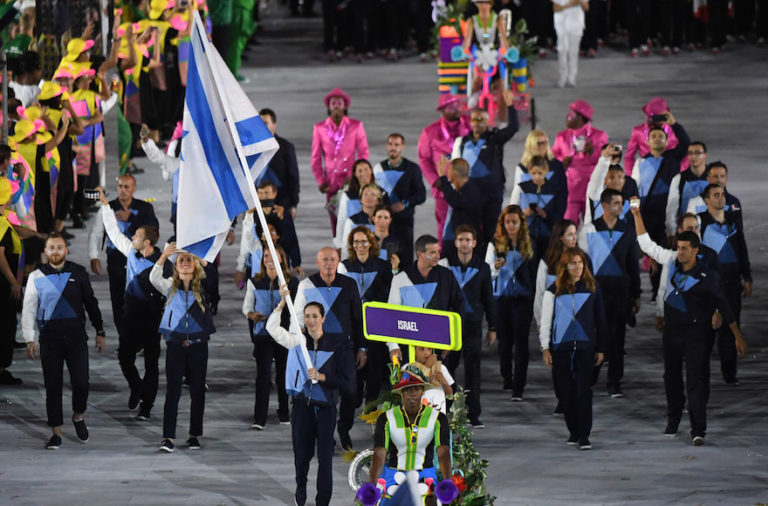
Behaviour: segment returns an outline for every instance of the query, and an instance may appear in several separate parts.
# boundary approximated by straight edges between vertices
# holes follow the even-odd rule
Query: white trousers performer
[[[558,83],[559,87],[563,87],[567,84],[575,87],[575,83],[578,69],[578,62],[580,43],[582,37],[582,33],[563,33],[557,32],[557,43],[559,70],[559,78]]]

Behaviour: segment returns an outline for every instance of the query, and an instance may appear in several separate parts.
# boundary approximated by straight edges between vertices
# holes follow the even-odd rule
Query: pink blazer
[[[467,135],[471,132],[470,116],[462,115],[459,120],[453,123],[447,122],[442,118],[424,128],[418,142],[418,155],[421,171],[431,187],[432,195],[436,196],[439,192],[433,185],[438,178],[437,163],[442,156],[450,157],[455,139]]]
[[[329,184],[328,194],[332,194],[337,192],[352,173],[352,166],[355,160],[369,157],[369,149],[364,127],[362,122],[345,116],[342,120],[341,124],[337,127],[330,117],[314,125],[311,156],[311,167],[318,185]]]
[[[589,178],[595,166],[601,155],[601,147],[608,143],[608,135],[603,131],[595,128],[589,123],[577,130],[567,129],[557,134],[552,150],[555,157],[561,161],[567,156],[572,156],[572,161],[566,172],[568,181],[569,201],[584,201]],[[583,152],[576,152],[574,146],[574,140],[582,135],[593,144],[593,152],[590,156]]]
[[[634,165],[636,157],[643,157],[649,153],[649,148],[646,142],[648,138],[649,129],[648,124],[644,123],[634,127],[625,151],[624,162],[625,171],[627,175],[631,175]],[[666,132],[668,141],[667,149],[673,149],[679,144],[672,128],[667,125],[663,125],[664,131]],[[681,163],[681,171],[686,170],[689,164],[687,155]]]

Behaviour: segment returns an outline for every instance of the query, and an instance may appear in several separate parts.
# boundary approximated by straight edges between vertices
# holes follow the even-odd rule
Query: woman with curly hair
[[[592,424],[592,381],[593,367],[602,363],[604,347],[607,339],[607,329],[602,294],[588,266],[588,258],[584,252],[576,247],[564,250],[558,263],[556,283],[544,294],[539,336],[544,363],[549,367],[553,367],[559,389],[569,436],[566,445],[577,446],[581,450],[591,450],[589,438]]]
[[[191,399],[189,436],[187,443],[190,449],[200,449],[199,437],[203,434],[203,418],[205,399],[205,384],[208,356],[208,339],[215,330],[203,282],[205,275],[203,262],[194,255],[177,248],[175,241],[167,247],[151,270],[149,277],[151,282],[158,291],[168,297],[159,330],[166,340],[166,396],[163,421],[163,439],[158,451],[169,453],[174,452],[178,404],[181,394],[183,377],[188,378]],[[163,277],[163,265],[172,255],[176,255],[172,278]]]
[[[524,388],[526,383],[529,354],[528,338],[533,311],[533,301],[535,290],[535,251],[531,240],[523,211],[518,205],[512,205],[503,209],[499,217],[492,243],[488,245],[485,261],[490,266],[493,283],[493,293],[497,306],[497,331],[499,342],[499,358],[504,390],[512,390],[512,401],[522,401]],[[514,374],[513,371],[513,348],[514,350]]]

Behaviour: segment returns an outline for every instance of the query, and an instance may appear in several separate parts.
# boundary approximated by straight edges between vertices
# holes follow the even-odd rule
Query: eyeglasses
[[[540,146],[547,145],[548,143],[547,139],[542,141],[537,141],[537,145]]]
[[[690,156],[701,156],[705,154],[705,152],[701,151],[689,151],[688,154]]]
[[[473,117],[472,119],[471,117],[471,122],[481,122],[485,120],[485,118],[483,117]]]
[[[361,241],[359,240],[355,240],[357,241],[353,241],[353,246],[359,246],[357,245],[363,246],[367,246],[371,243],[367,240],[363,240]]]

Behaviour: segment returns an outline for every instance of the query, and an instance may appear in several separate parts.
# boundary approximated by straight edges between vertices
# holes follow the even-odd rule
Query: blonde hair
[[[193,293],[194,298],[203,312],[206,310],[202,298],[202,280],[206,278],[205,272],[198,258],[189,253],[179,253],[176,259],[176,263],[182,255],[188,255],[192,257],[195,268],[193,277],[190,283],[190,287]],[[174,269],[171,288],[167,299],[166,306],[170,303],[173,297],[179,288],[183,289],[183,282],[179,276],[178,270],[174,264]]]
[[[516,205],[510,205],[503,209],[499,216],[493,240],[494,246],[497,253],[506,254],[509,250],[509,239],[504,224],[504,220],[507,215],[513,214],[517,215],[520,221],[520,226],[517,239],[518,248],[524,260],[530,260],[533,256],[533,249],[528,228],[526,219],[520,206]]]
[[[524,144],[524,151],[520,162],[524,167],[529,168],[529,164],[532,158],[538,154],[538,137],[543,136],[547,139],[548,145],[549,143],[549,139],[546,133],[540,129],[534,129],[529,132]],[[551,145],[549,145],[546,156],[547,160],[552,160],[554,156],[551,149]]]

